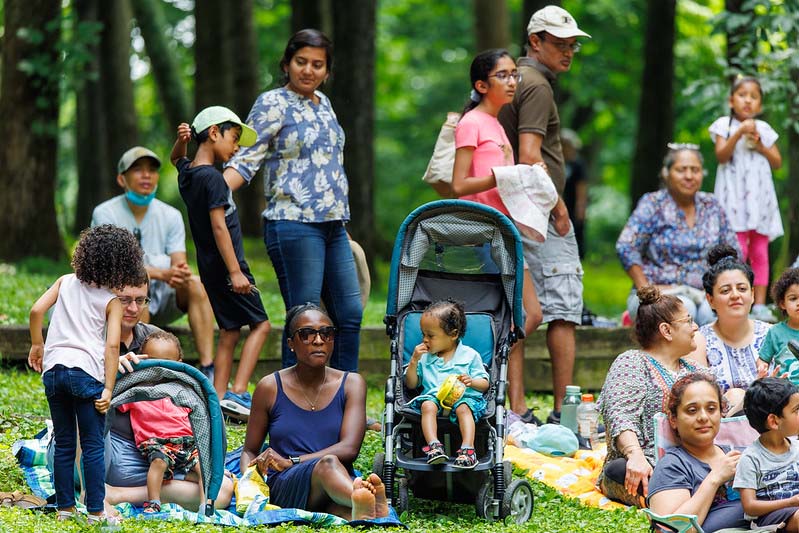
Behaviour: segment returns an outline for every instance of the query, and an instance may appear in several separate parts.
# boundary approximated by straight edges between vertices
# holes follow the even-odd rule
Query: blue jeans
[[[94,406],[94,400],[99,399],[105,385],[79,368],[69,368],[62,365],[57,365],[43,375],[44,386],[52,417],[55,443],[54,463],[53,467],[57,507],[61,509],[75,506],[75,486],[73,474],[76,456],[76,446],[79,428],[86,495],[86,507],[89,512],[96,513],[103,510],[103,501],[105,497],[105,485],[104,444],[103,437],[105,421],[105,415],[98,412]]]
[[[308,223],[280,220],[264,220],[264,239],[268,254],[275,270],[286,309],[308,302],[319,304],[323,301],[327,311],[338,330],[330,363],[333,368],[350,371],[357,371],[359,354],[360,330],[363,311],[355,264],[347,235],[342,222]],[[288,323],[283,331],[282,362],[284,368],[294,364],[297,360],[287,345]]]

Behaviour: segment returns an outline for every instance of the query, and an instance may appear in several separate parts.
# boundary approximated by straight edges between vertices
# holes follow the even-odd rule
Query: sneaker
[[[534,409],[528,409],[524,414],[520,416],[521,421],[525,423],[530,423],[534,424],[539,427],[544,424],[534,413]]]
[[[220,404],[223,413],[231,418],[242,421],[247,422],[249,418],[251,406],[251,396],[249,392],[235,393],[229,390],[227,390]]]
[[[427,455],[427,464],[438,464],[446,462],[448,458],[444,451],[442,444],[439,442],[435,442],[427,446],[423,446],[422,451]]]
[[[456,458],[453,465],[454,467],[462,469],[473,469],[477,466],[478,462],[475,449],[473,448],[465,448],[461,447],[456,453]]]
[[[560,423],[561,417],[561,413],[562,412],[553,410],[550,413],[547,417],[546,423],[559,425]]]
[[[151,514],[160,513],[161,509],[160,501],[156,500],[152,500],[148,501],[145,501],[143,505],[143,513],[147,514]]]
[[[586,307],[583,307],[581,317],[581,325],[586,326],[590,326],[594,325],[594,321],[598,316]]]
[[[200,365],[199,368],[200,372],[213,384],[214,380],[214,362],[208,365]]]
[[[750,315],[750,318],[761,321],[769,323],[776,323],[777,321],[773,313],[769,307],[763,304],[755,304],[752,308]]]
[[[367,417],[366,422],[366,429],[369,430],[378,432],[382,431],[382,425],[379,420],[371,417]]]

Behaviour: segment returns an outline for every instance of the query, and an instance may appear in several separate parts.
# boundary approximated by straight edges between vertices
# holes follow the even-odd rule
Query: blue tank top
[[[345,393],[345,383],[349,372],[345,372],[338,390],[332,400],[325,408],[315,411],[302,409],[292,402],[284,393],[279,372],[275,372],[277,387],[276,400],[271,410],[268,430],[270,446],[284,458],[313,453],[333,445],[340,441],[340,433],[346,400]]]

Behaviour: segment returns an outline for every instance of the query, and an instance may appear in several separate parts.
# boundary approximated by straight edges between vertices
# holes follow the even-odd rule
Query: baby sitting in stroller
[[[439,413],[446,415],[446,410],[450,408],[449,419],[459,426],[462,436],[462,446],[457,451],[453,466],[464,469],[473,469],[478,462],[474,446],[475,422],[485,413],[486,403],[482,395],[489,387],[488,374],[485,369],[479,353],[461,342],[466,329],[466,318],[463,304],[447,299],[432,303],[425,310],[420,319],[423,341],[415,347],[404,377],[406,386],[413,390],[421,385],[422,393],[409,402],[408,407],[421,413],[422,432],[428,445],[423,448],[429,464],[439,464],[449,460],[437,435],[437,417]],[[454,375],[461,386],[446,386],[447,379]],[[455,401],[447,389],[463,393]]]

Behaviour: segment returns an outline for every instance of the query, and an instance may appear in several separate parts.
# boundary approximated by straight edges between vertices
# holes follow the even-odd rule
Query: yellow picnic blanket
[[[541,482],[554,488],[565,495],[579,499],[583,504],[607,510],[627,508],[622,504],[614,502],[603,495],[595,486],[603,465],[606,454],[604,443],[599,450],[578,450],[574,457],[552,457],[539,453],[527,448],[520,448],[508,443],[504,449],[504,457],[518,467],[527,471],[527,477]]]

